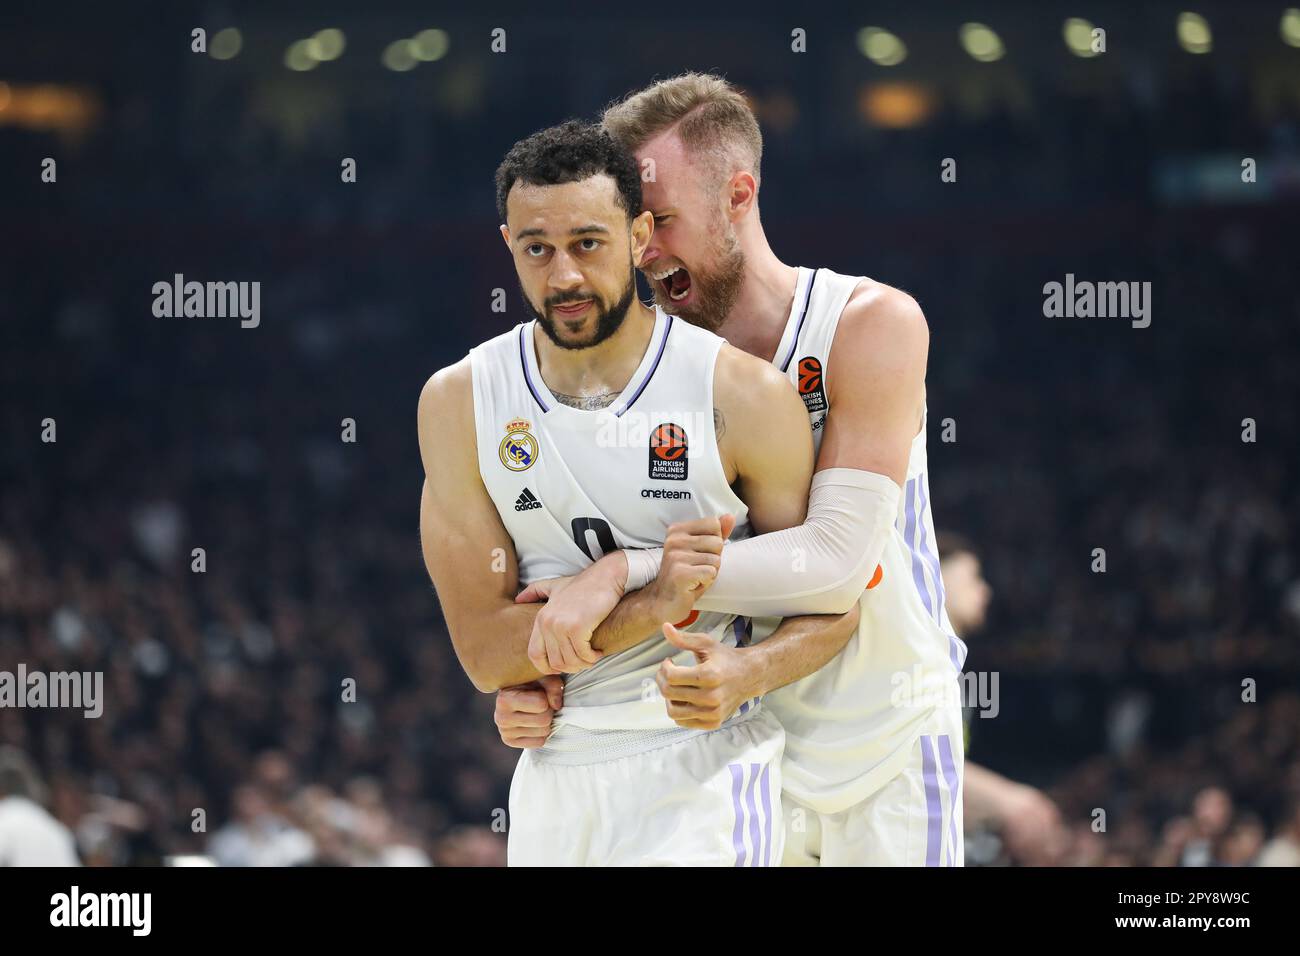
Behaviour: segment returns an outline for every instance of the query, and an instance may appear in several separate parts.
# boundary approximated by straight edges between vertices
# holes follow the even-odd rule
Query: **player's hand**
[[[757,695],[755,675],[750,673],[745,651],[720,644],[709,634],[681,630],[665,622],[663,632],[668,641],[676,647],[691,651],[696,659],[695,665],[683,666],[665,658],[656,675],[656,683],[665,701],[668,715],[681,727],[714,731],[737,711],[742,702]]]
[[[1051,862],[1051,855],[1057,833],[1061,826],[1060,813],[1054,802],[1042,792],[1028,785],[1014,784],[1006,788],[999,800],[999,815],[1002,826],[1002,834],[1012,858],[1027,865],[1045,865]]]
[[[561,709],[563,701],[563,679],[554,675],[547,675],[533,683],[504,688],[498,692],[494,716],[502,741],[509,747],[531,749],[542,746],[549,736],[554,715]]]
[[[515,600],[521,602],[533,591],[548,594],[547,603],[535,620],[527,654],[533,666],[542,674],[577,673],[597,663],[605,655],[591,646],[593,632],[618,603],[623,594],[627,574],[625,557],[620,552],[602,559],[576,576],[566,579],[553,579],[525,589]]]
[[[536,581],[524,588],[515,598],[515,603],[535,603],[548,600],[569,585],[578,575],[572,575]]]
[[[532,603],[545,602],[549,604],[552,597],[556,597],[576,579],[577,575],[572,575],[536,581],[529,585],[516,596],[515,603]],[[545,675],[557,674],[562,672],[552,668],[547,653],[544,637],[540,637],[535,621],[534,628],[530,635],[529,657],[535,668]]]
[[[718,518],[704,518],[675,523],[669,527],[664,543],[663,558],[658,575],[648,587],[651,591],[657,616],[662,620],[674,622],[687,618],[699,597],[713,584],[720,566],[723,544],[735,527],[735,516],[726,514]]]

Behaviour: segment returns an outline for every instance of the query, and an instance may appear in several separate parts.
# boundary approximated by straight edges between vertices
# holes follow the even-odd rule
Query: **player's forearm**
[[[767,617],[847,613],[855,606],[881,559],[896,519],[901,490],[889,477],[865,471],[838,467],[825,469],[814,477],[807,518],[801,525],[726,544],[716,579],[695,604],[695,609]],[[662,562],[663,549],[626,552],[629,589],[653,580]]]
[[[584,571],[583,575],[595,575],[602,578],[605,586],[616,590],[623,595],[618,603],[592,633],[591,647],[608,655],[625,650],[659,633],[663,622],[652,587],[623,594],[627,574],[626,556],[621,552],[616,552],[600,559],[596,564]]]
[[[1000,821],[1003,817],[1003,809],[1007,795],[1015,783],[987,768],[970,761],[965,761],[963,773],[963,811],[968,825],[988,821]]]
[[[649,591],[643,589],[625,595],[616,607],[594,631],[591,644],[596,649],[609,655],[625,650],[661,633],[663,618],[658,613]]]
[[[716,581],[695,605],[699,610],[720,610],[756,616],[782,616],[847,613],[857,603],[882,555],[897,514],[900,489],[890,478],[857,469],[829,468],[815,475],[805,524],[726,545]]]
[[[744,650],[746,661],[752,665],[754,695],[768,693],[816,672],[838,654],[848,642],[859,620],[859,612],[856,604],[849,612],[839,615],[810,615],[785,619],[767,639]]]
[[[477,689],[485,693],[494,693],[504,687],[532,682],[542,676],[527,656],[534,621],[543,604],[510,604],[472,624],[450,629],[457,655],[464,669]]]

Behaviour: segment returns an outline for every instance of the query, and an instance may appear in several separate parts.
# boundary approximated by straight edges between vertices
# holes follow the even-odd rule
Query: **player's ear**
[[[732,222],[736,222],[743,218],[756,204],[757,196],[757,184],[753,176],[750,172],[742,170],[735,173],[727,183],[726,210],[727,216]]]
[[[510,232],[508,226],[503,223],[498,227],[508,249],[511,249],[511,241]]]
[[[632,261],[636,267],[640,266],[642,258],[649,244],[654,228],[654,220],[653,215],[649,210],[645,210],[631,220],[630,229]]]

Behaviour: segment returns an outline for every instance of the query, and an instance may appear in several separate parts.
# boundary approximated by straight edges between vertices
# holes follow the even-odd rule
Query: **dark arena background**
[[[762,224],[783,261],[872,276],[914,295],[929,321],[928,432],[935,523],[977,556],[991,595],[984,625],[965,634],[973,689],[968,760],[1004,778],[1006,801],[982,813],[967,807],[967,866],[1170,867],[1300,865],[1300,454],[1300,10],[1287,2],[873,4],[824,12],[802,5],[746,11],[510,8],[406,3],[4,5],[0,21],[0,674],[101,673],[102,713],[0,701],[0,785],[24,789],[66,830],[83,865],[502,865],[512,751],[498,739],[491,696],[477,693],[458,665],[420,552],[416,401],[429,374],[526,318],[494,209],[493,171],[513,141],[687,69],[721,73],[746,93],[763,127]],[[153,286],[184,279],[260,282],[260,319],[156,317]],[[1092,317],[1054,313],[1047,286],[1085,281],[1136,283],[1146,315]]]

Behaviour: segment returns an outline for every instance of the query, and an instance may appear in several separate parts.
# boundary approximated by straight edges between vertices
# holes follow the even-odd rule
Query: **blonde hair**
[[[602,118],[602,126],[631,152],[655,136],[673,126],[689,153],[719,178],[726,178],[738,168],[747,169],[759,183],[762,151],[762,138],[756,118],[744,94],[717,75],[690,72],[653,84],[607,107]]]

